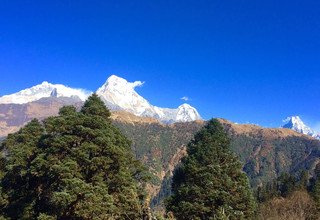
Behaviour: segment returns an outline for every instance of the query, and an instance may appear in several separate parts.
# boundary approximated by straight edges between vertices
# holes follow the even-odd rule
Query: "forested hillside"
[[[300,171],[304,170],[308,171],[310,175],[313,175],[313,170],[320,159],[320,142],[308,136],[300,134],[288,129],[274,129],[264,128],[254,125],[245,125],[235,124],[226,120],[219,119],[231,139],[231,148],[239,157],[243,166],[243,170],[247,173],[252,187],[256,188],[279,176],[284,172],[288,172],[294,175],[299,175]],[[154,196],[151,202],[152,206],[157,206],[161,205],[163,198],[170,194],[171,175],[175,165],[178,163],[180,158],[186,154],[185,149],[186,144],[193,138],[193,135],[201,129],[205,123],[200,121],[184,123],[176,123],[172,125],[165,125],[152,120],[138,118],[133,116],[118,115],[113,117],[114,123],[132,142],[132,148],[135,155],[147,165],[154,175],[152,192]]]

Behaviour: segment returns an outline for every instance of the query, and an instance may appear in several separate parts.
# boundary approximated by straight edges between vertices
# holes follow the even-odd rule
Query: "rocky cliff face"
[[[39,120],[46,118],[50,116],[57,115],[61,107],[67,105],[73,105],[79,108],[83,103],[81,99],[76,97],[59,97],[61,98],[53,97],[49,97],[47,98],[42,98],[36,101],[31,102],[23,104],[0,104],[0,137],[3,137],[9,134],[16,131],[26,123],[30,121],[34,118],[41,119]]]

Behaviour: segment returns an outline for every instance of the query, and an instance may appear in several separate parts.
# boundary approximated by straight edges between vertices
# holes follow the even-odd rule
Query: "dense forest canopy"
[[[1,158],[0,213],[4,218],[15,219],[139,219],[143,216],[145,194],[143,190],[146,177],[144,167],[136,160],[131,152],[130,141],[120,133],[118,129],[113,126],[109,118],[110,113],[101,100],[94,93],[84,104],[79,113],[72,105],[61,108],[58,116],[48,118],[41,123],[37,120],[33,120],[17,132],[8,136],[1,146],[3,154]]]

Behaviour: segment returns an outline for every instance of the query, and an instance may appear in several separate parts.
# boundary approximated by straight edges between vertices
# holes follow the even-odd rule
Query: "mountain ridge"
[[[59,97],[77,97],[83,101],[85,101],[87,97],[92,93],[88,91],[83,89],[72,88],[61,84],[52,84],[46,81],[45,81],[40,84],[22,90],[18,92],[0,97],[0,104],[24,104],[39,100],[39,99],[52,96]]]
[[[112,74],[102,86],[97,89],[96,92],[105,103],[108,108],[113,111],[117,111],[122,110],[130,112],[138,116],[155,118],[165,123],[184,122],[198,120],[202,118],[195,108],[186,103],[182,104],[178,108],[174,109],[157,107],[152,105],[135,91],[135,87],[143,85],[142,81],[129,82],[125,79]],[[83,103],[92,92],[82,89],[76,89],[60,84],[52,84],[46,81],[45,81],[40,84],[9,95],[0,96],[0,104],[25,104],[37,101],[43,98],[53,97],[60,98],[64,97],[73,98],[79,98]]]

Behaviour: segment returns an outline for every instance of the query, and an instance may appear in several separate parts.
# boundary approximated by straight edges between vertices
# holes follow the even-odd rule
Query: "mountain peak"
[[[39,83],[39,87],[40,85],[44,86],[51,86],[52,84],[47,81],[44,81],[40,84]]]
[[[177,111],[176,121],[184,122],[187,121],[192,121],[196,120],[201,119],[201,117],[195,108],[186,103],[184,103],[178,107],[178,113]]]
[[[194,108],[192,106],[186,103],[184,103],[182,104],[177,108]]]
[[[42,83],[29,88],[25,89],[13,94],[7,95],[0,97],[0,104],[7,104],[11,103],[18,104],[22,104],[34,101],[36,101],[42,98],[55,96],[56,97],[73,97],[77,96],[78,97],[83,101],[89,96],[91,92],[85,91],[87,90],[71,88],[61,84],[52,84],[46,81],[42,82]]]
[[[285,124],[281,127],[291,129],[303,134],[305,134],[319,139],[320,137],[320,135],[318,134],[314,131],[308,126],[303,122],[299,116],[290,116],[283,120],[283,121]]]
[[[151,105],[147,100],[138,94],[135,90],[136,87],[142,86],[145,83],[141,81],[129,82],[125,79],[112,74],[101,87],[96,92],[102,99],[110,109],[117,110],[124,110],[139,116],[151,117],[156,118],[164,122],[189,121],[197,120],[201,118],[196,109],[192,107],[188,104],[184,104],[175,109],[162,108]]]
[[[105,89],[115,89],[119,91],[120,90],[126,91],[130,91],[134,90],[135,87],[141,86],[145,83],[144,82],[138,81],[133,82],[129,82],[125,79],[115,75],[111,75],[106,81],[105,83],[101,88],[103,87]]]
[[[126,80],[123,78],[119,77],[115,75],[112,75],[107,79],[105,84],[110,85],[124,84],[128,83],[127,80]]]
[[[117,82],[127,82],[127,80],[123,78],[113,74],[114,75],[112,75],[109,77],[108,78],[106,81],[106,83]]]
[[[158,119],[158,120],[166,123],[179,122],[184,122],[196,120],[201,118],[197,110],[188,104],[181,104],[177,109],[163,108],[151,105],[147,100],[138,94],[135,90],[136,87],[142,86],[145,83],[141,81],[128,82],[127,80],[116,75],[111,75],[101,87],[95,92],[105,103],[111,110],[123,110],[132,113],[137,116],[150,117]],[[83,102],[92,93],[85,90],[72,88],[61,84],[52,84],[44,80],[42,83],[29,88],[25,89],[13,94],[0,97],[0,104],[22,104],[36,101],[42,98],[53,97],[57,98],[61,97],[80,98]]]

